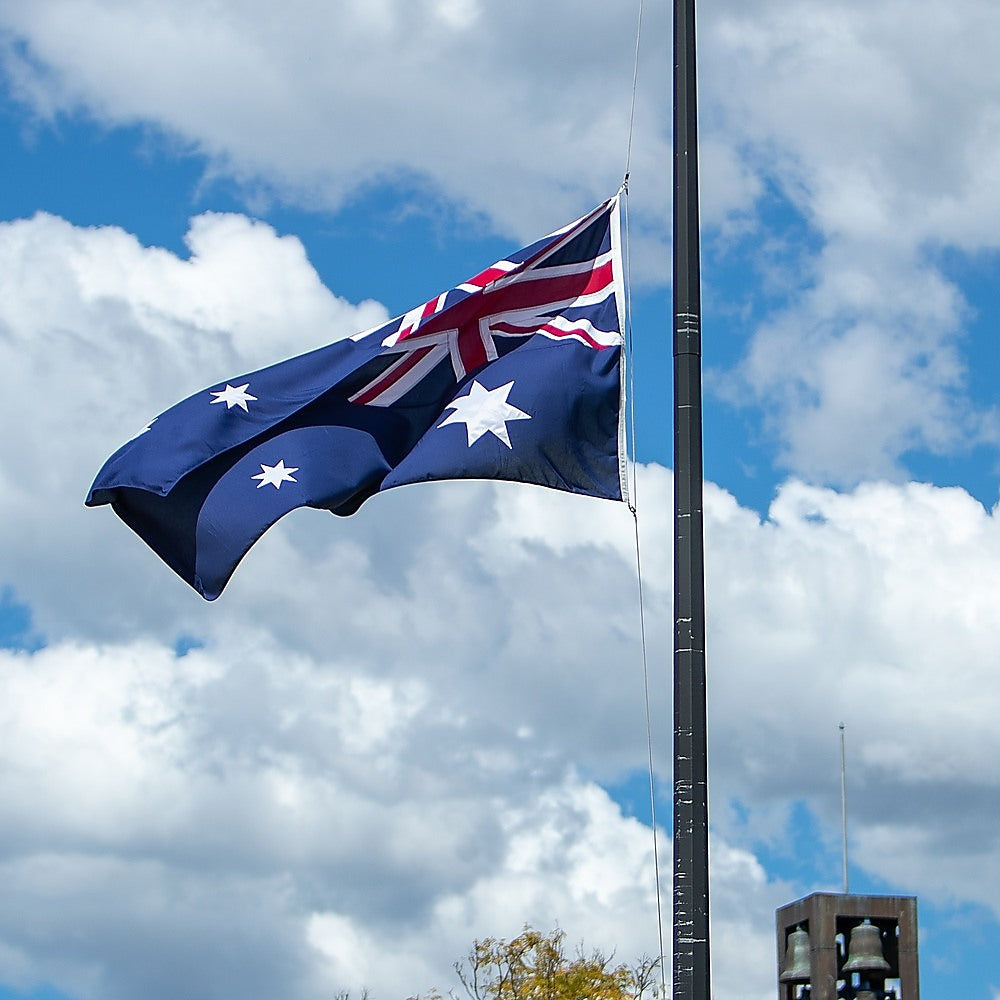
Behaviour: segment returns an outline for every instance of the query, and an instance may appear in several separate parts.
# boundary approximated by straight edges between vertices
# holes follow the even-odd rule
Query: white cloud
[[[439,984],[476,933],[515,934],[523,920],[560,921],[571,936],[628,953],[652,948],[647,831],[621,815],[590,779],[614,779],[643,766],[645,753],[630,517],[624,507],[523,487],[460,483],[392,490],[346,521],[304,510],[286,519],[253,550],[219,603],[204,605],[106,512],[81,509],[89,479],[109,450],[161,405],[227,374],[367,325],[379,306],[350,307],[321,288],[297,244],[238,217],[206,216],[195,225],[190,262],[140,245],[118,230],[82,230],[43,215],[0,227],[0,417],[8,431],[0,445],[0,534],[4,579],[31,607],[51,646],[35,654],[0,653],[3,831],[0,971],[13,982],[52,982],[86,998],[184,994],[177,977],[201,970],[205,995],[317,997],[361,975],[386,996]],[[835,724],[848,723],[855,862],[909,891],[994,905],[984,873],[1000,873],[1000,848],[985,805],[997,796],[996,590],[1000,589],[997,519],[960,490],[872,483],[845,495],[789,482],[764,522],[716,488],[707,491],[716,956],[720,998],[773,995],[772,911],[798,890],[770,882],[750,851],[763,840],[781,841],[788,803],[803,800],[832,832],[840,809]],[[654,467],[639,470],[659,772],[668,774],[670,473]],[[204,643],[181,658],[170,651],[182,635]],[[246,261],[227,277],[215,254]],[[283,340],[275,316],[300,316]]]
[[[386,314],[377,303],[348,304],[322,287],[299,242],[234,214],[195,218],[186,261],[113,228],[83,230],[48,215],[0,225],[0,581],[28,603],[51,646],[33,655],[0,653],[1,834],[0,980],[104,999],[192,995],[192,974],[205,996],[316,997],[369,983],[382,998],[440,985],[475,934],[514,934],[529,919],[628,955],[652,947],[648,831],[621,816],[591,779],[614,779],[644,764],[631,525],[622,508],[533,490],[468,483],[394,491],[343,522],[306,510],[290,517],[254,549],[216,606],[187,591],[108,511],[83,511],[82,498],[102,459],[157,411],[194,389],[372,325]],[[964,399],[966,303],[936,263],[939,248],[996,249],[999,92],[994,66],[999,11],[993,2],[762,0],[700,9],[703,217],[769,279],[772,301],[755,329],[733,396],[761,403],[790,468],[819,481],[902,475],[906,449],[943,450],[976,440],[985,418]],[[772,909],[803,889],[772,883],[751,850],[788,840],[792,804],[806,802],[822,828],[810,850],[839,877],[837,722],[847,722],[853,862],[905,892],[994,907],[1000,860],[996,830],[998,521],[961,491],[873,482],[843,494],[788,482],[764,522],[719,490],[708,490],[715,974],[719,998],[773,997]],[[267,5],[41,0],[0,5],[7,81],[44,118],[80,111],[106,125],[151,124],[259,197],[333,208],[370,184],[401,179],[445,195],[502,231],[532,237],[609,193],[622,174],[633,25],[609,4],[553,3],[542,9],[461,1]],[[641,272],[658,272],[669,199],[667,14],[647,6],[632,183]],[[658,764],[668,774],[670,573],[670,472],[650,466],[640,479]],[[771,252],[773,199],[806,221],[790,268]],[[170,651],[181,636],[205,643],[183,658]]]
[[[982,180],[1000,151],[994,122],[1000,106],[1000,87],[992,70],[992,40],[1000,29],[1000,14],[992,3],[964,0],[942,15],[929,0],[906,4],[896,0],[861,5],[853,0],[821,4],[811,0],[763,0],[752,5],[728,4],[717,17],[703,22],[702,45],[713,72],[704,74],[710,100],[727,111],[727,135],[753,148],[759,170],[779,180],[824,236],[898,247],[906,253],[928,241],[950,242],[968,249],[997,246],[997,232],[986,223],[997,194]]]
[[[969,314],[959,289],[942,274],[937,253],[945,245],[970,252],[997,248],[997,193],[985,179],[1000,156],[1000,93],[989,52],[1000,26],[996,5],[972,0],[953,6],[943,18],[931,3],[816,3],[811,0],[766,0],[750,5],[726,5],[715,18],[702,19],[702,62],[707,104],[720,116],[719,133],[766,189],[800,213],[812,230],[795,251],[807,254],[812,266],[789,273],[786,253],[778,261],[790,298],[760,318],[738,378],[761,407],[782,450],[784,466],[812,479],[851,485],[871,476],[905,478],[905,453],[925,449],[939,455],[990,438],[993,418],[968,402],[961,333]],[[760,228],[756,264],[767,267],[769,230]]]
[[[476,782],[450,766],[448,743],[464,754],[474,746],[475,734],[409,701],[406,680],[386,685],[300,657],[276,663],[275,649],[243,649],[228,665],[221,650],[197,651],[178,659],[162,647],[142,642],[127,646],[56,645],[32,655],[0,654],[3,697],[2,753],[6,762],[0,794],[8,806],[0,859],[6,890],[0,928],[9,953],[0,957],[0,974],[27,983],[49,982],[80,997],[176,996],[184,988],[203,995],[310,997],[367,984],[384,997],[441,984],[477,934],[517,933],[525,920],[541,927],[562,926],[573,941],[613,942],[622,956],[656,951],[650,830],[622,816],[603,791],[566,773],[537,776],[532,758],[507,762],[508,780],[481,768]],[[769,937],[765,915],[776,894],[752,859],[720,842],[716,851],[720,895],[741,899],[755,892],[753,911]],[[393,699],[408,704],[391,737],[358,747],[343,714],[374,712]],[[265,712],[227,697],[251,684]],[[720,974],[723,993],[739,989],[723,955]],[[725,935],[731,918],[722,910],[716,924]]]
[[[0,788],[9,819],[0,853],[9,903],[0,913],[4,978],[27,985],[50,981],[78,997],[176,996],[187,989],[177,978],[205,976],[200,988],[208,995],[317,996],[355,973],[352,967],[328,967],[329,934],[322,933],[340,914],[354,936],[378,944],[360,969],[386,996],[421,988],[441,978],[472,941],[463,914],[478,913],[482,933],[515,931],[536,912],[539,920],[570,920],[561,910],[578,897],[596,893],[586,936],[626,926],[620,900],[650,894],[642,828],[622,819],[601,791],[572,777],[559,731],[573,716],[582,757],[600,758],[607,747],[607,770],[634,758],[633,739],[600,728],[633,707],[622,695],[591,704],[539,661],[572,665],[580,676],[602,677],[588,644],[620,642],[628,625],[607,638],[600,617],[622,618],[605,587],[575,596],[577,637],[557,649],[566,623],[545,613],[546,590],[566,586],[555,568],[524,589],[518,604],[504,607],[496,591],[531,565],[532,535],[548,507],[529,504],[516,518],[517,531],[490,543],[491,525],[513,524],[491,486],[399,490],[346,523],[314,515],[292,518],[268,535],[218,606],[207,606],[172,577],[107,511],[83,511],[89,479],[108,451],[156,410],[212,378],[271,361],[270,353],[311,347],[369,324],[384,313],[374,304],[350,308],[320,287],[297,243],[241,218],[210,216],[195,221],[189,262],[112,229],[82,230],[47,215],[1,227],[0,395],[5,425],[22,431],[3,438],[0,543],[5,551],[4,580],[28,603],[52,645],[36,654],[1,654],[3,755],[9,763]],[[567,556],[583,576],[595,576],[605,550],[622,545],[597,526],[627,527],[622,507],[581,502],[594,516],[595,543],[580,550],[566,534]],[[594,856],[592,837],[616,842],[627,834],[633,850],[628,862]],[[541,847],[554,829],[570,849],[566,869],[551,873],[552,859]],[[384,964],[385,947],[408,940],[410,963]],[[179,659],[169,650],[178,637],[205,644]],[[649,930],[633,908],[627,913],[637,939]],[[277,316],[293,316],[284,342]],[[501,904],[514,927],[497,927]],[[501,547],[512,559],[507,566],[493,557]],[[607,587],[627,570],[610,568]],[[512,865],[517,890],[502,877]],[[81,943],[70,928],[88,927]]]
[[[922,448],[938,453],[996,438],[996,413],[978,411],[967,399],[961,334],[968,315],[961,294],[943,275],[936,253],[943,247],[972,252],[997,248],[1000,94],[991,53],[1000,15],[992,0],[964,0],[944,13],[932,1],[761,0],[709,6],[699,12],[702,199],[707,245],[733,245],[741,271],[769,266],[774,203],[804,219],[806,230],[792,237],[797,268],[778,260],[785,293],[761,315],[730,395],[761,404],[786,468],[810,479],[851,485],[869,476],[904,478],[906,452]],[[9,32],[3,58],[11,88],[44,119],[80,111],[107,125],[143,123],[208,158],[208,175],[236,178],[250,201],[275,197],[311,207],[338,208],[356,194],[400,181],[507,234],[529,238],[560,224],[614,190],[624,171],[635,23],[612,5],[558,0],[540,9],[452,0],[383,0],[379,4],[249,3],[127,5],[107,0],[40,0],[0,6],[0,22]],[[669,206],[669,20],[664,7],[644,11],[632,170],[634,276],[664,280]]]
[[[7,8],[1,16],[8,29],[29,41],[28,54],[9,46],[5,62],[16,87],[43,115],[80,107],[108,123],[150,121],[211,157],[214,169],[291,198],[335,206],[363,185],[403,175],[430,185],[473,211],[486,213],[505,230],[538,233],[540,217],[555,226],[616,189],[624,172],[634,22],[601,5],[555,4],[539,10],[475,3],[439,2],[326,5],[300,0],[278,10],[260,2],[205,7],[192,1],[141,9],[95,0],[82,4],[53,0],[29,9]],[[665,119],[660,116],[652,148],[664,152]]]
[[[604,5],[557,2],[537,11],[455,0],[342,4],[335,11],[310,0],[298,0],[277,12],[265,3],[123,5],[109,0],[40,0],[32,5],[5,4],[0,19],[10,34],[4,60],[11,83],[45,116],[80,107],[107,123],[151,122],[209,154],[221,171],[334,205],[371,178],[413,171],[507,229],[534,235],[540,215],[555,224],[617,184],[624,161],[635,22]],[[700,11],[701,81],[709,222],[748,208],[765,178],[776,180],[823,234],[896,245],[908,252],[928,239],[974,248],[997,245],[987,206],[1000,141],[994,123],[1000,101],[991,51],[1000,16],[989,0],[963,0],[943,14],[930,0],[816,3],[812,0],[761,0]],[[664,11],[645,11],[634,166],[645,207],[660,199],[663,219],[667,154],[670,23]]]
[[[726,787],[715,792],[758,803],[763,821],[768,803],[809,801],[823,819],[832,846],[839,828],[837,723],[847,723],[854,859],[868,870],[913,890],[953,894],[992,906],[985,882],[970,869],[969,856],[978,855],[980,873],[996,865],[998,841],[987,817],[997,791],[992,761],[998,751],[994,720],[1000,706],[991,653],[997,640],[993,601],[997,588],[998,519],[959,489],[871,484],[845,495],[792,483],[783,489],[763,525],[732,509],[724,525],[712,519],[713,563],[711,594],[717,622],[711,638],[715,713],[731,724],[713,727],[718,771]]]
[[[905,478],[904,454],[924,450],[940,454],[981,436],[965,392],[966,370],[962,354],[961,324],[968,310],[958,290],[930,267],[877,259],[877,254],[849,252],[843,247],[828,247],[816,264],[815,285],[767,320],[755,333],[738,377],[754,399],[765,405],[765,417],[783,444],[779,462],[816,481],[853,485],[868,478]],[[721,379],[721,392],[740,403],[742,388],[732,380]]]
[[[77,599],[63,586],[71,565],[101,573],[96,551],[121,551],[122,558],[146,557],[142,546],[105,531],[111,521],[92,518],[80,505],[101,462],[159,412],[186,395],[216,381],[348,335],[385,318],[385,309],[371,302],[352,307],[323,288],[296,238],[277,236],[270,227],[239,216],[207,215],[194,219],[187,239],[192,255],[185,261],[162,249],[142,247],[134,237],[115,228],[80,229],[49,215],[0,224],[0,379],[6,427],[19,429],[0,440],[0,504],[22,527],[5,541],[5,571],[12,578],[33,579],[32,599],[47,589],[71,603]],[[36,576],[33,570],[42,538],[62,548],[64,564],[54,575]]]

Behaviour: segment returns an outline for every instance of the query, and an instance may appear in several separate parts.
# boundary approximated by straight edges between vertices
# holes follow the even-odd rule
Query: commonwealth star
[[[453,411],[439,424],[439,428],[452,423],[462,423],[466,424],[468,448],[489,432],[509,448],[512,448],[507,426],[508,421],[531,419],[531,415],[508,403],[508,396],[515,382],[511,381],[493,390],[486,389],[475,379],[466,395],[455,399],[445,408]]]

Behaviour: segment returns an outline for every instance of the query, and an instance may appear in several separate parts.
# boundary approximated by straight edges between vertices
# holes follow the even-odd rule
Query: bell
[[[783,970],[778,978],[780,983],[804,983],[810,981],[810,941],[808,933],[800,925],[788,937],[785,959],[783,965]]]
[[[878,927],[865,918],[864,922],[854,927],[851,932],[847,959],[842,970],[846,973],[861,972],[888,973],[891,967],[884,957],[881,944],[881,934]]]

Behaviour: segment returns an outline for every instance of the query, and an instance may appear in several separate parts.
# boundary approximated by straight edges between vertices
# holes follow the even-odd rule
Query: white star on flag
[[[507,429],[507,421],[531,419],[531,415],[508,403],[507,399],[514,382],[512,381],[493,390],[486,389],[475,379],[466,395],[455,399],[445,409],[454,410],[437,427],[455,423],[465,423],[469,448],[484,434],[491,433],[511,450],[512,446]]]
[[[273,485],[276,489],[280,489],[281,483],[286,481],[297,482],[292,473],[297,472],[299,467],[285,467],[283,459],[279,459],[278,463],[273,466],[268,466],[261,463],[262,473],[249,477],[260,481],[257,486],[257,490],[267,484]]]
[[[256,401],[258,398],[246,392],[249,386],[249,382],[236,388],[227,383],[224,390],[210,392],[215,398],[211,401],[211,405],[224,402],[228,410],[235,406],[241,407],[244,411],[248,412],[247,401]]]

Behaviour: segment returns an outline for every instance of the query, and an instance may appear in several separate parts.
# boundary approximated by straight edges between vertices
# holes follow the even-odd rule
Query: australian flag
[[[107,504],[174,570],[208,600],[216,599],[251,545],[285,513],[305,505],[348,516],[375,493],[403,484],[458,478],[511,480],[620,501],[625,495],[622,388],[622,286],[617,197],[568,226],[504,259],[467,281],[378,328],[204,390],[169,408],[111,457],[98,474],[86,502],[89,507]]]

